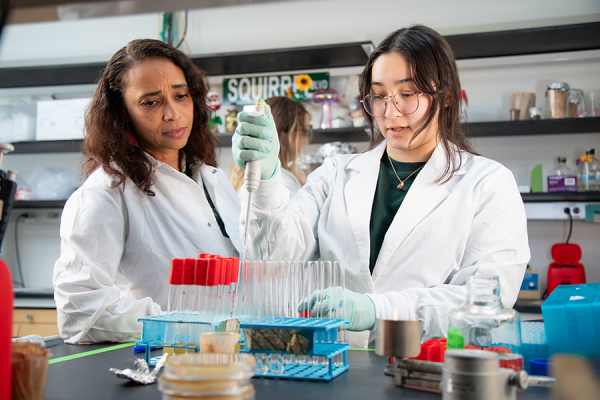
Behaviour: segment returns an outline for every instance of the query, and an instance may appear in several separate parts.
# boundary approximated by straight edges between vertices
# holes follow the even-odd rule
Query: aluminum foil
[[[146,385],[154,383],[156,380],[159,372],[167,359],[168,353],[165,353],[157,363],[153,371],[151,373],[145,359],[141,358],[136,358],[134,362],[137,368],[136,371],[129,369],[120,370],[115,368],[109,368],[110,372],[122,379],[126,379]]]

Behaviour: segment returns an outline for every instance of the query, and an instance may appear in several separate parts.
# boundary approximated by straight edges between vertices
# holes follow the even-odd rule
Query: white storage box
[[[83,99],[39,101],[37,107],[37,125],[36,138],[38,141],[45,140],[58,140],[81,139],[84,137],[84,121],[85,111],[90,99],[86,98]]]

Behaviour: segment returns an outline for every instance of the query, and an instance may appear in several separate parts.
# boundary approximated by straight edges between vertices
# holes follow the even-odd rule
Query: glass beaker
[[[509,358],[521,353],[520,315],[514,310],[503,307],[500,295],[500,283],[498,277],[480,277],[470,276],[467,281],[468,294],[466,303],[449,313],[449,321],[447,345],[448,349],[460,349],[470,345],[478,349],[497,351],[501,359],[505,355]]]

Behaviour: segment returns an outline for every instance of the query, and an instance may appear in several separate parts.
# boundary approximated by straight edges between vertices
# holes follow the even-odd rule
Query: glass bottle
[[[595,156],[595,149],[591,148],[586,150],[586,155],[581,157],[581,161],[578,165],[578,191],[595,191],[600,190],[600,163]]]
[[[501,366],[516,369],[522,369],[521,342],[520,315],[514,310],[503,307],[500,295],[500,283],[498,277],[480,277],[470,276],[467,281],[467,301],[449,314],[449,321],[447,345],[448,349],[472,348],[493,351],[499,353]]]
[[[574,171],[566,165],[566,157],[557,157],[557,162],[554,168],[547,177],[548,192],[554,192],[577,191],[577,176],[575,171]]]

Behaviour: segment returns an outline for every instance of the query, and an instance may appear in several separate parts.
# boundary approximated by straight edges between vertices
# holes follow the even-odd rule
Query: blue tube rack
[[[164,344],[166,334],[165,333],[168,325],[173,324],[194,324],[207,326],[205,331],[216,331],[218,327],[222,322],[237,318],[239,319],[244,318],[239,316],[227,317],[225,316],[201,315],[190,313],[184,313],[179,312],[139,318],[137,319],[143,323],[143,327],[141,340],[136,342],[136,346],[141,346],[145,347],[145,359],[149,366],[155,366],[160,357],[156,357],[150,358],[151,348],[157,346],[171,348],[176,348],[185,349],[186,353],[193,351],[198,353],[200,349],[199,345],[186,345]],[[213,319],[209,321],[206,319]]]
[[[309,339],[309,343],[306,356],[324,356],[328,361],[327,365],[320,364],[314,365],[306,363],[301,364],[293,362],[284,364],[284,369],[281,374],[265,373],[257,372],[255,376],[260,377],[298,380],[329,381],[350,368],[347,362],[347,351],[350,346],[346,343],[337,343],[338,328],[343,325],[348,324],[349,320],[339,319],[285,318],[266,318],[259,321],[241,323],[240,326],[246,333],[246,329],[296,329],[300,330],[299,334]],[[246,348],[239,351],[255,354],[292,354],[286,351],[266,349],[252,349]],[[339,366],[334,364],[334,357],[343,353],[343,365]],[[245,338],[245,344],[249,343]]]

